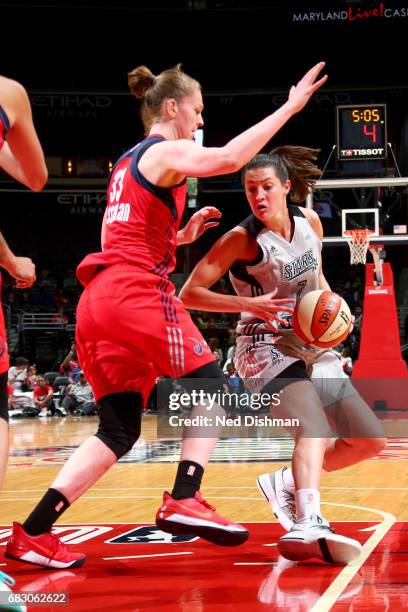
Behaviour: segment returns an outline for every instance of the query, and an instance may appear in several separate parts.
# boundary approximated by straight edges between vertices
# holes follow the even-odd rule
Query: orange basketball
[[[352,316],[349,307],[343,298],[339,295],[333,292],[325,290],[316,290],[308,293],[299,301],[294,310],[292,321],[293,328],[297,336],[306,344],[315,348],[329,348],[337,345],[343,341],[348,335],[352,320]]]

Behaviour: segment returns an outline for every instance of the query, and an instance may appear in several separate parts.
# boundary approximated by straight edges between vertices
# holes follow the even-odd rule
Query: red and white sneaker
[[[210,542],[224,546],[235,546],[243,543],[249,538],[249,532],[242,525],[229,521],[215,512],[215,508],[203,499],[201,493],[197,491],[194,497],[176,500],[166,491],[163,495],[163,504],[158,511],[156,517],[156,525],[163,531],[174,534],[189,534],[198,536]]]
[[[31,536],[25,532],[21,524],[14,522],[12,535],[6,546],[5,557],[50,568],[60,568],[78,567],[82,566],[86,559],[85,555],[81,553],[70,553],[67,549],[55,534],[49,532],[35,536]]]

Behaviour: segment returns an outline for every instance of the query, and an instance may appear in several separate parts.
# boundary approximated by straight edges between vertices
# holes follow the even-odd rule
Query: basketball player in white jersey
[[[299,418],[301,427],[291,430],[295,443],[291,470],[285,467],[274,473],[261,475],[258,479],[259,488],[281,524],[289,532],[279,539],[279,549],[283,556],[295,560],[317,556],[328,562],[346,563],[358,555],[361,548],[358,542],[333,533],[320,511],[320,479],[322,472],[337,470],[373,456],[382,450],[386,443],[379,423],[369,407],[357,393],[342,370],[340,362],[332,351],[311,349],[303,345],[293,332],[286,312],[273,321],[261,305],[274,298],[288,298],[289,306],[310,291],[317,289],[331,290],[322,271],[321,252],[323,233],[320,220],[315,211],[286,204],[289,193],[293,203],[303,201],[320,171],[314,163],[317,151],[300,147],[285,146],[274,149],[270,155],[260,154],[245,167],[243,174],[245,191],[251,210],[251,215],[221,238],[198,264],[182,289],[180,297],[188,308],[224,312],[241,312],[235,360],[238,373],[253,393],[280,393],[280,405],[270,409],[275,418]],[[219,294],[209,289],[228,271],[237,296]],[[333,427],[339,437],[331,439]]]

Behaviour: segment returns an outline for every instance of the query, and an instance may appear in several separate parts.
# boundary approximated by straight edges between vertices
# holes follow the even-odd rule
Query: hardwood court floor
[[[173,538],[152,527],[163,490],[172,486],[179,452],[179,441],[156,439],[156,417],[146,416],[143,420],[142,436],[132,451],[66,512],[56,526],[62,538],[78,550],[83,550],[89,554],[87,564],[81,569],[48,571],[0,558],[0,569],[13,575],[18,591],[55,592],[63,591],[71,594],[68,610],[165,610],[200,612],[220,610],[366,610],[402,610],[408,608],[408,538],[405,523],[408,519],[408,440],[394,438],[379,458],[324,476],[322,483],[323,512],[340,533],[357,538],[363,545],[363,554],[353,565],[346,568],[331,567],[314,560],[297,566],[277,556],[276,540],[283,533],[255,486],[257,474],[273,470],[290,461],[292,442],[287,439],[223,439],[218,444],[206,472],[202,490],[205,497],[220,513],[249,526],[251,537],[247,543],[237,548],[216,547],[196,538]],[[67,419],[31,419],[12,422],[10,464],[0,502],[1,519],[0,546],[4,546],[13,520],[23,521],[48,487],[61,465],[77,446],[96,430],[96,418],[71,417]],[[60,605],[37,609],[63,610]]]

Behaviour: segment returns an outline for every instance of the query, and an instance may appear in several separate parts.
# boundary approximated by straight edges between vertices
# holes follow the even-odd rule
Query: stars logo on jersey
[[[318,267],[318,259],[314,256],[313,249],[309,249],[309,250],[300,256],[288,263],[284,267],[284,281],[290,281],[296,278],[304,273],[308,271],[315,271]]]
[[[283,361],[284,359],[283,355],[276,347],[272,347],[268,350],[270,350],[271,358],[271,364],[269,364],[273,367],[277,365]]]
[[[161,531],[158,527],[152,525],[150,526],[143,526],[135,528],[116,537],[106,541],[106,543],[119,544],[128,544],[149,543],[154,544],[191,542],[198,539],[198,537],[190,535],[175,535]]]

